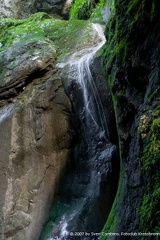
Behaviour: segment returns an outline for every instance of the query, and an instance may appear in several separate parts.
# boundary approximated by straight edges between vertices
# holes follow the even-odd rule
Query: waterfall
[[[78,85],[74,88],[78,88],[77,93],[79,96],[81,103],[82,101],[82,106],[79,108],[78,113],[80,117],[82,116],[86,126],[94,125],[93,126],[97,132],[108,139],[109,139],[109,133],[107,125],[106,118],[98,91],[95,83],[93,77],[91,70],[91,65],[93,64],[93,60],[96,53],[104,44],[106,40],[103,31],[103,27],[98,24],[92,24],[93,28],[97,35],[96,37],[97,39],[94,46],[87,48],[75,53],[74,52],[67,62],[58,64],[58,67],[66,71],[67,73],[68,82],[72,82],[73,86]],[[68,94],[73,104],[73,106],[75,101],[72,97],[72,94]],[[64,83],[66,80],[64,78]]]
[[[99,36],[99,41],[98,45],[88,49],[87,50],[86,52],[81,58],[74,61],[70,64],[73,72],[76,73],[75,80],[79,85],[82,90],[83,102],[86,120],[86,126],[88,126],[89,127],[91,123],[94,124],[95,130],[99,127],[101,127],[103,132],[107,131],[107,137],[109,137],[106,121],[104,114],[104,112],[98,92],[94,82],[90,67],[93,60],[93,58],[95,54],[102,46],[105,42],[105,39],[102,28],[101,26],[97,24],[93,24],[93,26],[97,32]],[[98,115],[99,119],[98,121],[97,117]]]
[[[50,240],[72,239],[69,237],[79,237],[75,239],[94,239],[90,234],[95,231],[100,231],[102,229],[107,213],[100,207],[107,195],[102,192],[107,192],[105,186],[112,171],[112,158],[116,151],[116,147],[109,142],[109,133],[105,114],[99,93],[92,73],[93,61],[96,52],[102,47],[105,42],[105,39],[102,27],[97,24],[93,24],[97,40],[94,46],[75,53],[64,63],[60,63],[56,66],[61,70],[64,86],[67,94],[72,102],[74,114],[73,121],[76,134],[75,146],[70,157],[71,158],[67,173],[63,180],[63,185],[59,191],[53,210],[59,213],[53,216],[51,223],[52,232],[47,239]],[[76,236],[77,233],[82,234]]]

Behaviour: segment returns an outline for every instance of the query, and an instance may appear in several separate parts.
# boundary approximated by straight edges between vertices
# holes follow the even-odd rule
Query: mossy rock
[[[62,57],[90,46],[94,45],[95,41],[95,34],[93,34],[92,24],[85,21],[76,20],[72,20],[68,21],[55,19],[45,13],[35,13],[30,18],[22,20],[9,19],[5,18],[0,21],[0,51],[3,51],[12,45],[12,47],[20,45],[30,41],[34,42],[41,42],[52,45],[55,47],[58,57],[60,58]]]
[[[128,216],[120,217],[124,212],[121,205],[121,197],[127,194],[121,192],[120,197],[116,198],[109,217],[103,231],[108,232],[116,232],[117,230],[124,231],[124,227],[126,226],[125,232],[131,227],[137,227],[136,231],[151,232],[159,232],[158,218],[160,220],[160,214],[158,206],[160,199],[159,185],[160,179],[159,169],[160,149],[159,129],[160,121],[160,114],[158,106],[159,102],[159,65],[160,61],[159,54],[159,42],[160,22],[158,21],[160,8],[156,0],[136,0],[132,1],[122,0],[115,0],[115,8],[110,17],[105,29],[106,43],[103,47],[104,65],[106,69],[106,79],[108,79],[109,84],[113,97],[113,103],[116,99],[117,104],[114,112],[118,109],[118,128],[119,133],[128,133],[132,132],[135,126],[135,136],[132,135],[132,140],[135,140],[133,145],[128,146],[124,140],[123,146],[129,149],[125,157],[122,151],[123,158],[121,163],[125,165],[128,160],[132,159],[131,165],[124,169],[124,175],[129,173],[135,174],[131,168],[135,166],[142,175],[144,182],[141,181],[142,186],[139,185],[139,196],[137,196],[137,202],[132,204],[137,212],[132,218],[132,224],[129,220]],[[120,113],[125,113],[124,110],[128,109],[128,105],[123,106],[120,101],[122,93],[125,101],[133,104],[135,108],[134,121],[130,120],[125,124],[125,117]],[[140,119],[139,130],[137,129],[139,113],[143,119]],[[129,187],[126,192],[130,194],[135,191]],[[124,200],[124,209],[126,209],[128,203]],[[124,131],[125,126],[127,123],[129,127]],[[104,235],[102,239],[108,239]],[[139,155],[140,161],[136,160]],[[135,154],[132,153],[134,147]],[[126,222],[128,225],[123,226]],[[119,225],[116,226],[116,221]],[[140,144],[138,135],[140,137]],[[139,218],[141,224],[139,224]]]
[[[160,161],[160,110],[154,109],[156,110],[151,110],[147,112],[142,116],[140,120],[139,131],[141,137],[142,145],[142,150],[140,160],[143,170],[146,181],[146,186],[145,193],[143,197],[141,206],[138,210],[141,225],[144,232],[160,232],[159,222],[160,216],[159,206],[160,198],[160,172],[159,174]]]

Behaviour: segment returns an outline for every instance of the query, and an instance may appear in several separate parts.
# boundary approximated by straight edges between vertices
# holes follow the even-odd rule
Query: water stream
[[[93,26],[97,32],[99,36],[100,41],[97,46],[90,49],[79,59],[73,63],[71,64],[71,68],[73,68],[73,72],[77,74],[76,80],[82,90],[84,105],[86,119],[86,123],[87,127],[92,121],[94,125],[95,123],[95,127],[96,129],[99,125],[101,127],[103,131],[106,131],[107,126],[103,108],[101,102],[97,89],[94,82],[90,67],[92,61],[95,54],[102,46],[105,42],[105,40],[102,28],[97,24],[93,24]],[[99,122],[97,118],[97,117],[99,117]]]
[[[105,186],[112,171],[112,158],[116,150],[115,146],[109,142],[109,136],[106,118],[100,96],[95,83],[91,68],[93,63],[94,56],[99,49],[101,48],[105,41],[102,27],[97,24],[92,24],[98,36],[96,45],[92,47],[83,50],[72,55],[67,62],[58,65],[62,72],[62,79],[64,75],[64,82],[68,82],[68,85],[64,87],[72,103],[74,115],[73,118],[73,123],[76,134],[75,141],[75,146],[70,157],[71,159],[66,173],[60,187],[52,210],[53,214],[49,223],[50,224],[51,232],[47,238],[40,238],[50,240],[75,239],[98,239],[91,237],[92,233],[101,231],[107,215],[104,204],[106,199]]]

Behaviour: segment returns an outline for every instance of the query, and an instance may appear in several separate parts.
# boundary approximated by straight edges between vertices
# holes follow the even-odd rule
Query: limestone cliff
[[[55,66],[56,56],[55,49],[49,44],[39,43],[31,40],[22,43],[14,44],[0,53],[1,57],[0,89],[0,128],[1,142],[0,153],[1,157],[0,164],[0,187],[1,191],[0,206],[1,211],[0,215],[1,219],[0,239],[29,239],[37,239],[43,224],[46,220],[47,214],[53,199],[61,173],[67,161],[70,146],[71,132],[69,121],[69,113],[72,109],[69,101],[63,90],[60,75]]]

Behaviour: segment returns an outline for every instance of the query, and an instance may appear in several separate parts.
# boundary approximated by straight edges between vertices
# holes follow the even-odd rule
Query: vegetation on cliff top
[[[112,9],[114,6],[114,1],[112,0],[97,0],[99,1],[93,0],[88,0],[90,1],[82,0],[74,0],[71,6],[70,15],[70,19],[82,19],[86,20],[90,19],[92,22],[97,21],[103,23],[102,16],[102,12],[103,7],[107,5],[108,9]]]
[[[106,60],[106,64],[107,68],[113,67],[112,63],[115,61],[120,66],[125,68],[129,61],[135,66],[137,66],[149,64],[149,57],[155,45],[155,39],[159,38],[157,37],[158,23],[158,13],[159,9],[158,4],[156,0],[151,1],[145,0],[141,1],[137,0],[132,1],[120,0],[116,0],[115,3],[115,10],[112,14],[106,26],[106,33],[107,43],[104,49],[104,55]],[[157,30],[153,32],[155,25],[157,26]]]
[[[74,51],[78,51],[88,46],[94,45],[96,41],[95,36],[93,33],[92,28],[90,23],[86,24],[86,21],[82,20],[72,20],[68,21],[55,19],[51,17],[45,13],[35,13],[30,18],[22,20],[9,19],[5,18],[0,20],[0,52],[6,49],[12,45],[12,47],[21,44],[28,42],[44,42],[52,45],[55,47],[57,54],[59,58],[64,56],[70,53],[70,54]]]

